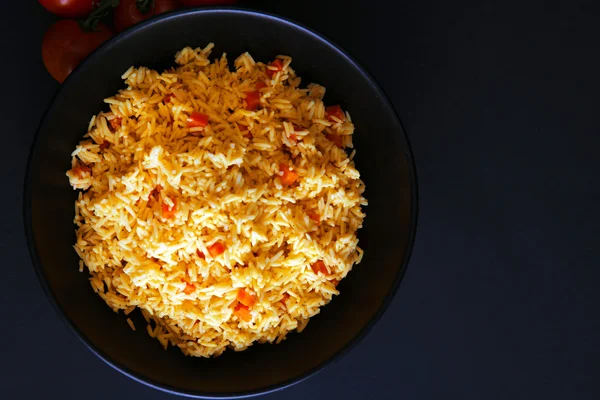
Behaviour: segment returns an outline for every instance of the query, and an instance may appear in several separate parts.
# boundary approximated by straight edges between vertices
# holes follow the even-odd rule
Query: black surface
[[[407,130],[415,152],[420,184],[420,219],[416,245],[408,271],[394,302],[372,332],[351,354],[304,383],[265,398],[272,399],[338,398],[497,399],[597,399],[600,395],[600,373],[599,262],[598,168],[600,71],[598,9],[594,2],[482,1],[472,5],[446,1],[400,2],[396,10],[365,3],[309,1],[292,5],[288,2],[256,2],[267,10],[282,13],[319,30],[344,47],[369,70],[389,94]],[[0,298],[6,307],[2,320],[2,370],[0,385],[4,398],[124,399],[128,398],[167,399],[172,397],[145,387],[119,374],[93,356],[55,315],[36,280],[26,251],[20,208],[25,159],[37,122],[57,87],[46,74],[39,60],[39,40],[52,19],[33,2],[15,2],[10,12],[3,10],[2,40],[4,87],[1,110],[6,152],[1,164],[5,183],[1,238],[4,274]]]
[[[316,372],[358,342],[373,325],[390,302],[404,272],[414,240],[416,217],[416,184],[413,163],[403,130],[394,110],[377,87],[352,60],[328,42],[306,29],[270,15],[238,10],[200,10],[178,12],[141,25],[107,43],[71,74],[45,114],[37,134],[29,166],[25,192],[25,220],[27,237],[31,240],[31,253],[42,284],[62,316],[88,346],[104,360],[129,376],[169,392],[215,397],[244,396],[269,392],[288,386]],[[313,318],[301,335],[289,335],[286,341],[276,346],[254,346],[240,354],[230,351],[215,359],[196,359],[183,356],[177,349],[167,352],[141,328],[135,333],[126,325],[124,316],[115,314],[89,287],[88,275],[78,272],[79,258],[73,250],[73,202],[77,196],[65,177],[65,170],[70,168],[70,155],[87,128],[90,116],[106,108],[102,101],[124,87],[120,75],[132,65],[167,68],[173,65],[173,55],[185,46],[205,46],[213,38],[219,38],[212,53],[217,57],[224,52],[233,55],[248,51],[257,60],[271,60],[276,54],[287,54],[294,58],[294,68],[308,82],[327,82],[326,104],[340,104],[344,110],[352,110],[352,119],[356,126],[369,127],[355,134],[353,144],[362,151],[354,159],[368,188],[369,217],[358,235],[365,253],[361,263],[338,287],[344,296],[339,296]],[[134,312],[130,317],[138,327],[146,325],[140,314]],[[245,27],[233,32],[230,26]]]

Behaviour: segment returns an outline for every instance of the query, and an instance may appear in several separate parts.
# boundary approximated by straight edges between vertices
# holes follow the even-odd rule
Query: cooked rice
[[[131,329],[134,331],[136,330],[135,327],[135,326],[133,322],[130,318],[127,318],[126,320]]]
[[[72,154],[72,169],[67,172],[71,185],[80,191],[74,208],[78,239],[74,247],[89,271],[92,288],[115,312],[141,309],[149,335],[157,339],[163,347],[178,346],[186,356],[219,356],[225,349],[244,350],[255,342],[281,342],[289,331],[303,329],[311,318],[338,293],[336,286],[362,258],[356,233],[363,223],[364,186],[350,156],[328,139],[339,134],[344,147],[352,148],[353,125],[347,112],[342,118],[328,118],[323,101],[325,88],[314,83],[300,90],[300,80],[290,65],[291,57],[278,56],[284,67],[270,78],[264,71],[269,67],[244,53],[235,60],[235,72],[229,70],[225,54],[211,64],[209,57],[213,44],[203,49],[184,48],[174,56],[178,67],[161,73],[144,67],[129,68],[123,76],[127,88],[105,100],[111,110],[92,117],[87,134]],[[257,82],[264,82],[258,111],[247,111],[246,92],[253,91]],[[187,119],[193,110],[209,115],[209,124],[204,128],[188,128]],[[240,288],[256,299],[246,316],[238,314]],[[287,186],[282,181],[281,162],[299,175],[297,183]],[[224,245],[224,253],[210,256],[215,243]],[[320,259],[327,270],[318,270]],[[164,216],[165,208],[175,214]],[[132,320],[126,322],[135,330]]]

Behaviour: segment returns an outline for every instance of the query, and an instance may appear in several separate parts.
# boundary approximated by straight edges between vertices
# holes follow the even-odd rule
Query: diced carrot
[[[186,282],[186,286],[184,290],[184,293],[189,295],[190,294],[194,292],[196,288],[195,285],[191,284]]]
[[[315,221],[320,226],[321,218],[319,214],[312,211],[308,211],[307,214],[311,220]]]
[[[286,163],[282,163],[279,165],[280,171],[281,177],[280,177],[282,184],[288,186],[293,184],[298,178],[298,174],[295,172],[290,170]]]
[[[318,261],[312,264],[311,267],[312,268],[314,273],[317,274],[320,272],[325,275],[329,275],[329,273],[323,261],[322,260],[318,260]]]
[[[175,96],[171,93],[167,94],[163,99],[163,102],[166,103],[170,102]]]
[[[176,199],[173,199],[173,203],[174,203],[172,207],[170,207],[165,203],[162,204],[162,214],[164,218],[171,218],[175,216],[176,215],[177,203]]]
[[[116,117],[109,121],[110,125],[113,130],[116,130],[120,128],[122,122],[122,118],[120,117]]]
[[[220,242],[216,242],[207,248],[208,251],[211,256],[211,257],[215,257],[221,254],[225,251],[225,246]]]
[[[248,307],[240,303],[239,303],[235,306],[234,311],[234,315],[235,315],[240,319],[246,322],[250,321],[251,319],[251,315]]]
[[[187,121],[189,127],[204,127],[208,125],[209,120],[209,116],[205,114],[195,111],[193,111],[188,118]]]
[[[266,87],[267,85],[262,81],[260,81],[256,83],[256,90],[259,90]]]
[[[252,111],[256,110],[258,106],[260,103],[260,94],[257,90],[252,92],[246,92],[246,109]]]
[[[202,259],[205,259],[205,256],[203,252],[201,252],[198,248],[196,251],[197,256]]]
[[[332,105],[334,106],[329,106],[325,108],[325,111],[327,116],[330,121],[334,121],[335,120],[331,117],[335,117],[341,121],[345,121],[345,115],[341,109],[340,105]]]
[[[343,141],[341,136],[337,134],[326,134],[326,138],[330,141],[334,143],[337,147],[342,148],[344,147]]]
[[[256,303],[256,296],[253,295],[249,293],[243,288],[242,288],[238,290],[237,296],[237,300],[244,305],[250,308]]]
[[[102,150],[103,150],[109,147],[110,143],[108,141],[104,141],[100,144],[99,148]]]
[[[275,74],[283,69],[283,61],[280,59],[276,59],[268,65],[267,70],[266,68],[266,73],[269,78],[272,78]]]

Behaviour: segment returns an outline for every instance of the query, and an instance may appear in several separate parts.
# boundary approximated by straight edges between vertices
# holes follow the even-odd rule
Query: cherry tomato
[[[159,14],[177,9],[179,6],[178,0],[160,0],[148,1],[149,12],[144,13],[138,8],[136,0],[121,0],[115,9],[113,19],[115,30],[119,32],[146,19],[147,19]]]
[[[77,18],[86,16],[91,12],[96,1],[94,0],[39,0],[39,3],[48,11],[58,16],[65,18]]]
[[[97,27],[98,30],[93,32],[84,32],[76,21],[72,20],[60,20],[53,25],[49,29],[45,34],[42,43],[42,58],[46,68],[53,78],[62,83],[76,66],[101,44],[112,36],[112,33],[106,25],[99,23]]]
[[[211,5],[228,4],[234,4],[237,2],[234,0],[180,0],[180,3],[184,6],[207,6]]]

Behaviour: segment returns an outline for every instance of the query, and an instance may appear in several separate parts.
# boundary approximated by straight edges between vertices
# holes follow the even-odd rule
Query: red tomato
[[[180,0],[180,3],[184,6],[207,6],[211,5],[228,4],[234,4],[237,2],[234,0]]]
[[[343,140],[341,136],[337,134],[328,134],[327,133],[326,138],[335,144],[338,148],[342,148],[344,147]]]
[[[147,13],[143,13],[137,6],[137,0],[121,0],[115,9],[113,19],[115,30],[119,32],[146,19],[147,19],[159,14],[177,9],[179,5],[177,0],[160,0],[148,1],[149,6],[149,10]]]
[[[39,3],[48,11],[58,16],[65,18],[77,18],[87,16],[91,12],[96,1],[94,0],[39,0]]]
[[[62,83],[76,66],[87,56],[101,44],[112,36],[112,33],[106,25],[99,23],[97,27],[98,31],[92,32],[84,32],[76,21],[72,20],[60,20],[53,25],[49,29],[45,34],[42,43],[42,58],[46,68],[53,78]]]
[[[276,59],[276,60],[270,63],[265,71],[269,78],[272,78],[275,74],[283,69],[283,61],[280,59]]]
[[[205,114],[195,111],[193,111],[187,119],[188,125],[190,127],[206,127],[208,124],[209,120],[209,116]]]
[[[345,115],[343,111],[341,109],[340,105],[333,105],[331,106],[327,106],[325,110],[327,116],[330,121],[335,122],[335,120],[330,117],[335,117],[341,121],[345,121]]]
[[[257,90],[253,92],[246,92],[246,109],[252,111],[256,110],[258,106],[260,103],[260,94]]]

